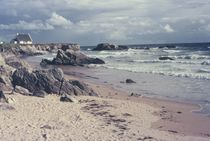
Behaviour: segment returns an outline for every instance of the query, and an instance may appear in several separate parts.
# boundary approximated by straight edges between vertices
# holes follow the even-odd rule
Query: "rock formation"
[[[52,61],[45,59],[44,58],[40,64],[41,66],[45,66],[46,64],[55,65],[67,65],[78,66],[82,66],[86,64],[102,64],[106,63],[102,60],[97,58],[91,58],[87,56],[79,51],[67,50],[68,51],[58,50],[57,55]]]
[[[116,45],[107,43],[100,43],[102,44],[98,44],[96,48],[93,49],[93,51],[97,51],[108,50],[128,50],[128,46],[126,46],[118,45],[120,46]]]
[[[75,95],[96,95],[94,96],[98,95],[92,91],[94,90],[89,89],[86,84],[83,83],[78,81],[69,81],[65,80],[62,76],[63,73],[61,69],[38,70],[35,70],[31,72],[24,68],[20,68],[22,69],[18,69],[13,73],[12,78],[12,83],[15,89],[16,86],[20,86],[29,90],[29,92],[33,93],[33,96],[43,97],[48,94],[57,94],[62,93],[60,94]],[[61,86],[62,83],[62,88]]]

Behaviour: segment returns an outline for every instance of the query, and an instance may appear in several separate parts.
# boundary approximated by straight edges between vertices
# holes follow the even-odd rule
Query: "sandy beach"
[[[88,85],[93,88],[99,95],[99,97],[81,96],[75,97],[78,101],[78,103],[66,103],[60,102],[59,97],[55,95],[49,95],[44,98],[25,96],[19,94],[7,95],[13,102],[9,104],[0,103],[0,141],[25,141],[44,140],[55,141],[59,140],[68,141],[76,141],[81,140],[88,141],[112,141],[116,140],[133,141],[137,140],[148,141],[148,140],[155,141],[206,141],[210,140],[209,118],[190,112],[194,109],[200,108],[198,106],[194,105],[147,98],[145,97],[131,97],[123,91],[116,90],[110,86],[91,84]],[[72,76],[66,75],[66,79],[80,79]]]
[[[0,0],[0,135],[0,141],[210,141],[210,6],[210,0],[104,0]]]

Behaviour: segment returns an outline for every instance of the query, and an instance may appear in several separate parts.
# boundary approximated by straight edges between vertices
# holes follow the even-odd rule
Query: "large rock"
[[[18,56],[24,57],[28,56],[41,55],[47,53],[42,51],[37,50],[34,45],[27,45],[11,44],[4,44],[2,47],[2,49],[0,51],[8,54],[12,54]]]
[[[126,79],[126,83],[137,83],[131,79]]]
[[[126,46],[118,45],[120,46],[116,45],[107,43],[100,43],[102,44],[98,44],[96,48],[93,49],[93,51],[97,51],[108,50],[128,50],[128,46]]]
[[[102,64],[106,63],[102,60],[97,58],[91,58],[87,56],[79,51],[68,50],[64,52],[63,50],[58,50],[56,58],[55,58],[51,61],[44,59],[42,61],[40,64],[40,65],[45,66],[46,64],[57,65],[67,65],[78,66],[76,65],[82,66],[86,64]]]
[[[32,72],[30,72],[26,69],[24,68],[20,68],[22,69],[18,69],[13,73],[12,78],[12,83],[15,89],[16,86],[20,86],[24,88],[29,90],[29,92],[33,93],[34,96],[43,97],[48,94],[59,94],[78,95],[98,95],[95,93],[84,84],[82,83],[76,83],[73,81],[66,81],[63,77],[63,73],[61,69],[55,69],[57,68],[46,70],[36,70]]]

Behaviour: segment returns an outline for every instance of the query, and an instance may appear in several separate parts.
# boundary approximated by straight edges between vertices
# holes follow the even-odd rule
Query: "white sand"
[[[120,140],[129,141],[141,140],[145,137],[153,137],[150,140],[181,141],[204,141],[210,140],[210,138],[193,137],[180,135],[157,130],[151,128],[152,123],[158,120],[158,117],[153,115],[154,112],[158,110],[146,104],[123,100],[105,99],[93,97],[76,97],[81,102],[77,103],[63,103],[59,101],[59,97],[50,95],[45,98],[41,98],[18,95],[8,96],[14,98],[15,102],[9,105],[14,107],[16,110],[11,110],[5,109],[5,104],[0,103],[0,141],[33,141],[37,140],[62,141],[100,141],[116,141]],[[145,141],[149,140],[145,138]]]

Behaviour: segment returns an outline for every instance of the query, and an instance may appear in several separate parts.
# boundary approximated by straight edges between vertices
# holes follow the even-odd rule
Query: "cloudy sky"
[[[36,42],[76,42],[82,45],[94,45],[100,42],[110,42],[120,44],[162,43],[179,42],[210,42],[210,0],[128,0],[0,0],[0,40],[8,41],[15,36],[16,33],[30,33],[35,43]]]

